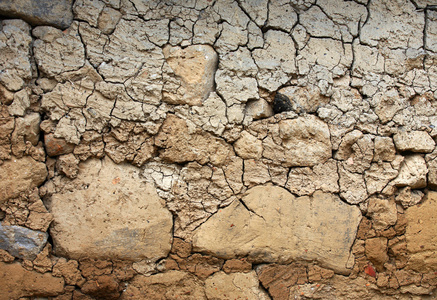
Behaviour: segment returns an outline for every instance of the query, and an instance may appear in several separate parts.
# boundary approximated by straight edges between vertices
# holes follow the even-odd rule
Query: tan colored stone
[[[30,45],[31,41],[30,30],[30,26],[22,20],[2,20],[2,29],[0,32],[0,50],[2,55],[0,59],[0,64],[2,71],[0,75],[0,83],[10,91],[17,91],[24,87],[26,81],[31,79],[32,71],[30,61]],[[2,8],[6,3],[2,3],[0,6],[0,12]]]
[[[205,292],[208,299],[226,300],[227,299],[252,299],[256,300],[261,299],[270,299],[267,293],[261,289],[256,273],[253,271],[249,273],[237,273],[227,274],[223,272],[216,273],[205,281]]]
[[[207,45],[195,45],[182,49],[179,47],[166,46],[163,50],[165,58],[175,75],[174,81],[169,84],[164,84],[163,91],[163,97],[164,101],[174,104],[200,105],[208,98],[209,93],[213,91],[214,80],[214,76],[217,65],[218,58],[216,53],[213,48]]]
[[[364,176],[360,174],[350,172],[343,167],[343,164],[339,164],[338,168],[339,170],[339,176],[340,196],[347,202],[351,204],[357,204],[362,202],[366,200],[368,196]]]
[[[319,88],[315,86],[301,87],[295,86],[286,87],[279,90],[278,93],[285,95],[289,98],[293,107],[293,111],[297,113],[315,113],[320,106],[329,102],[329,98],[321,95]]]
[[[427,193],[421,205],[413,206],[407,209],[405,213],[407,221],[406,233],[407,249],[410,257],[406,267],[419,272],[433,271],[437,270],[437,235],[436,216],[435,212],[437,208],[437,192],[431,191]]]
[[[54,277],[49,273],[41,274],[37,272],[25,270],[19,263],[7,264],[0,262],[0,299],[17,299],[21,297],[25,297],[40,296],[40,297],[55,296],[64,292],[64,280],[61,278]]]
[[[263,148],[262,147],[262,141],[257,139],[257,138],[246,131],[242,131],[240,138],[234,143],[234,148],[237,155],[244,159],[260,159],[262,155]]]
[[[266,100],[261,98],[261,99],[256,100],[248,102],[246,106],[246,115],[252,117],[254,121],[255,120],[266,118],[273,116],[274,112],[271,106]]]
[[[53,219],[53,216],[49,213],[41,200],[37,200],[37,201],[28,206],[28,208],[30,212],[25,223],[26,227],[36,230],[44,232],[46,232],[49,226]]]
[[[188,122],[170,114],[164,122],[158,135],[155,136],[155,144],[164,149],[160,151],[160,157],[171,162],[176,162],[197,161],[202,164],[210,162],[216,165],[220,165],[224,163],[227,157],[232,156],[233,152],[232,147],[223,140],[205,132],[201,132]]]
[[[259,86],[272,92],[277,90],[282,85],[286,83],[296,71],[295,58],[295,47],[292,38],[284,32],[273,30],[269,30],[264,35],[265,42],[263,49],[255,49],[253,52],[253,57],[259,69],[257,76]],[[287,48],[287,52],[283,50]]]
[[[372,225],[375,230],[384,230],[391,226],[396,224],[397,218],[397,211],[396,204],[394,198],[384,199],[379,199],[375,197],[370,198],[368,203],[367,214],[372,220]]]
[[[390,181],[398,176],[398,171],[392,167],[391,163],[385,162],[381,162],[379,163],[372,163],[369,168],[364,173],[364,177],[368,194],[370,195],[382,192],[387,185]]]
[[[0,167],[0,182],[2,182],[0,189],[0,204],[8,199],[18,197],[21,193],[32,189],[42,184],[46,179],[48,173],[45,164],[34,160],[33,158],[27,156],[19,159],[12,157],[11,160],[5,161]]]
[[[317,165],[312,168],[307,167],[301,168],[292,168],[289,173],[285,187],[291,192],[300,196],[312,194],[315,190],[320,190],[327,193],[337,193],[339,192],[337,162],[331,159],[326,162],[327,163]]]
[[[403,207],[407,208],[408,207],[413,206],[421,202],[424,195],[422,191],[418,190],[411,190],[411,187],[407,186],[407,187],[400,189],[399,193],[396,197],[396,201],[401,203]]]
[[[424,153],[429,153],[433,151],[435,147],[435,142],[427,132],[423,131],[418,131],[406,132],[402,131],[394,135],[393,139],[395,143],[396,147],[399,151],[408,151]]]
[[[426,186],[426,177],[428,170],[424,158],[420,155],[417,154],[413,155],[406,156],[400,167],[399,174],[392,182],[395,186],[409,186],[413,189],[422,188]]]
[[[195,231],[193,239],[194,250],[212,253],[224,258],[231,258],[248,255],[253,261],[262,262],[277,262],[284,263],[294,260],[315,260],[341,273],[348,273],[350,250],[361,216],[359,209],[345,204],[335,196],[316,191],[312,197],[303,197],[297,198],[283,188],[272,186],[258,186],[249,190],[242,202],[236,201],[229,206],[221,210]],[[278,221],[282,226],[277,227]],[[337,218],[331,219],[334,214]],[[311,234],[311,239],[306,238]]]
[[[172,217],[169,211],[164,207],[161,199],[156,195],[156,191],[151,185],[143,183],[139,177],[140,170],[132,166],[124,164],[115,165],[108,157],[101,161],[93,159],[79,165],[79,174],[74,183],[76,187],[73,191],[66,191],[55,194],[51,197],[49,210],[54,216],[53,224],[50,232],[53,239],[55,252],[60,255],[75,259],[83,257],[137,260],[145,259],[156,260],[167,255],[170,250],[171,242]]]
[[[376,136],[374,141],[375,147],[373,160],[377,162],[377,161],[381,160],[384,161],[392,161],[395,159],[396,151],[393,141],[390,137],[384,137]]]
[[[312,115],[307,115],[296,119],[281,120],[279,123],[278,135],[280,139],[279,141],[277,136],[272,135],[263,140],[263,149],[264,147],[263,157],[279,163],[284,167],[301,166],[306,166],[310,167],[324,162],[331,157],[332,154],[329,129],[327,124]],[[271,126],[272,132],[275,126]]]
[[[116,26],[122,15],[119,11],[109,7],[104,7],[98,19],[98,27],[103,33],[107,34],[111,34],[114,30]]]
[[[206,300],[206,298],[203,283],[194,276],[186,272],[174,270],[150,276],[137,275],[130,283],[125,291],[121,295],[120,300],[125,300],[130,299],[134,300],[151,299],[191,299]]]
[[[40,70],[51,77],[65,72],[77,70],[85,65],[85,52],[84,47],[79,37],[77,23],[74,23],[65,33],[60,30],[51,27],[45,26],[36,27],[32,33],[37,39],[34,43],[34,53],[35,59]]]

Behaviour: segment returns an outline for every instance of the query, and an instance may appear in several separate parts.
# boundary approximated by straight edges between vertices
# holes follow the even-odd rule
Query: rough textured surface
[[[205,293],[208,299],[243,299],[266,300],[270,298],[265,291],[261,290],[259,286],[260,285],[257,277],[255,271],[248,273],[233,273],[228,275],[223,272],[217,273],[212,276],[205,281]]]
[[[13,158],[0,165],[0,180],[2,184],[0,188],[0,203],[8,199],[18,197],[21,192],[24,192],[40,185],[46,180],[47,174],[47,170],[45,164],[34,160],[33,158],[28,156],[21,158]]]
[[[20,266],[29,272],[47,273],[63,280],[63,290],[52,299],[196,299],[263,298],[263,288],[271,299],[436,299],[437,278],[434,246],[433,191],[437,186],[437,7],[432,0],[290,0],[202,0],[172,1],[144,0],[0,1],[0,12],[8,6],[0,25],[0,221],[3,227],[15,226],[48,234],[48,242],[35,257],[17,258],[0,248],[0,262]],[[10,295],[6,298],[44,298],[51,287],[39,286],[37,291]],[[8,291],[21,291],[29,283],[13,277],[17,284],[7,281]]]
[[[19,263],[7,264],[0,262],[0,299],[18,299],[22,297],[27,297],[36,295],[44,297],[51,296],[56,296],[64,292],[64,281],[62,278],[54,277],[49,273],[43,274],[33,271],[29,271],[23,268]]]
[[[27,228],[18,226],[7,226],[0,224],[0,248],[6,250],[12,255],[19,258],[31,260],[35,259],[36,257],[41,251],[47,242],[48,234],[44,232],[37,231],[31,230]]]
[[[224,258],[230,258],[247,255],[256,262],[275,262],[286,263],[292,260],[315,260],[328,267],[342,273],[347,273],[351,263],[349,250],[354,238],[361,215],[357,208],[348,206],[335,197],[328,194],[317,192],[311,197],[305,197],[297,198],[282,188],[271,186],[261,186],[251,189],[243,199],[218,212],[195,232],[193,243],[195,249],[215,254]],[[328,226],[324,226],[323,215],[337,216]],[[279,221],[280,228],[275,227]],[[263,248],[262,253],[257,249]]]
[[[436,228],[435,224],[436,220],[436,216],[434,212],[437,204],[437,192],[429,192],[423,201],[422,205],[409,208],[406,212],[407,224],[406,232],[407,248],[411,255],[407,267],[416,271],[421,271],[436,270],[437,266],[436,245]]]
[[[141,182],[138,169],[132,166],[116,165],[108,158],[102,161],[96,160],[90,160],[80,165],[78,177],[73,183],[74,189],[61,192],[52,196],[49,208],[54,218],[53,225],[50,231],[53,237],[55,251],[58,255],[62,255],[76,259],[84,257],[124,259],[133,260],[149,259],[153,261],[166,256],[170,249],[171,241],[172,218],[170,213],[163,207],[163,203],[151,186]]]
[[[21,0],[17,1],[4,1],[0,2],[0,14],[9,17],[19,17],[34,25],[50,25],[64,29],[70,25],[73,19],[72,8],[72,0],[64,0],[55,2],[48,0]]]

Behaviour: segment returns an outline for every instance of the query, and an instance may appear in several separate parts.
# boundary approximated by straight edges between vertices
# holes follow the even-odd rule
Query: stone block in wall
[[[33,271],[29,271],[25,269],[18,263],[9,264],[0,262],[0,299],[18,299],[22,297],[31,297],[36,295],[43,297],[55,296],[64,292],[64,279],[59,277],[55,277],[50,273],[43,274]]]
[[[163,202],[157,195],[154,187],[141,181],[139,168],[126,164],[115,165],[108,157],[102,160],[92,159],[80,164],[77,178],[72,181],[75,187],[73,191],[66,190],[53,195],[50,201],[49,209],[54,218],[50,233],[53,239],[55,254],[75,259],[84,257],[108,259],[115,259],[138,260],[147,259],[154,261],[167,255],[171,247],[173,219],[170,213],[164,206]]]
[[[13,16],[16,17],[21,18],[33,25],[49,25],[64,29],[70,25],[73,19],[72,8],[72,0],[61,0],[57,1],[47,0],[16,0],[12,1],[0,1],[0,14],[9,17]]]
[[[437,216],[435,212],[437,211],[437,192],[430,191],[425,197],[420,205],[413,206],[407,209],[405,213],[407,221],[406,234],[407,248],[410,258],[407,264],[407,268],[418,272],[437,271]]]
[[[211,217],[194,232],[193,245],[195,251],[201,251],[225,258],[247,256],[255,262],[268,262],[287,263],[293,260],[313,260],[340,273],[349,273],[352,262],[350,250],[361,218],[361,212],[357,207],[347,205],[334,195],[317,191],[310,197],[306,196],[297,198],[283,188],[268,185],[254,187],[248,191],[241,201],[236,201]]]
[[[18,197],[21,193],[39,186],[44,182],[47,176],[47,171],[46,166],[44,163],[36,161],[32,158],[28,156],[19,159],[14,157],[9,160],[4,162],[0,167],[0,182],[3,182],[0,186],[0,202],[3,202],[8,199]]]
[[[18,226],[8,226],[0,224],[0,249],[4,249],[14,256],[23,259],[32,260],[36,258],[37,254],[41,252],[47,241],[48,235],[47,233],[33,230],[24,227]]]

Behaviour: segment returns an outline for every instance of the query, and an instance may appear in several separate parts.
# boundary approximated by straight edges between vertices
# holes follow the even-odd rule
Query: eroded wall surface
[[[435,299],[437,282],[437,153],[435,142],[437,134],[437,5],[428,0],[290,0],[201,0],[179,1],[109,0],[43,1],[21,0],[0,3],[0,136],[0,299],[153,299]]]

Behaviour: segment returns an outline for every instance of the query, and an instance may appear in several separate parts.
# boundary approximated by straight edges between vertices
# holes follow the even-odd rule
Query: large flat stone
[[[72,0],[59,0],[55,1],[49,0],[15,0],[13,1],[0,1],[0,15],[11,17],[11,16],[21,18],[33,25],[51,25],[63,29],[68,27],[71,23],[73,19],[72,6]]]
[[[413,206],[407,209],[405,214],[407,221],[406,233],[407,249],[410,256],[407,266],[409,268],[419,272],[436,271],[437,269],[437,216],[435,212],[437,211],[437,192],[431,191],[426,196],[421,205]]]
[[[352,262],[350,248],[355,238],[357,227],[361,219],[360,210],[355,206],[350,206],[341,201],[338,197],[318,191],[311,197],[306,196],[297,198],[283,188],[272,186],[258,186],[249,190],[241,202],[236,201],[213,216],[196,230],[193,239],[193,244],[195,251],[205,252],[227,259],[237,257],[248,256],[256,262],[267,262],[288,263],[294,260],[315,261],[340,273],[349,273]]]
[[[115,165],[108,157],[101,161],[97,159],[92,159],[80,164],[78,176],[73,182],[76,190],[63,192],[52,195],[49,210],[53,214],[54,220],[50,231],[54,244],[54,249],[57,255],[78,259],[82,257],[113,259],[137,260],[148,259],[153,261],[166,256],[171,247],[172,216],[158,196],[154,187],[141,181],[139,175],[141,170],[128,164]]]
[[[47,242],[48,234],[44,232],[32,230],[25,227],[17,226],[8,226],[0,224],[0,249],[3,249],[7,251],[12,255],[19,258],[31,260],[35,259],[36,257],[41,251]]]

